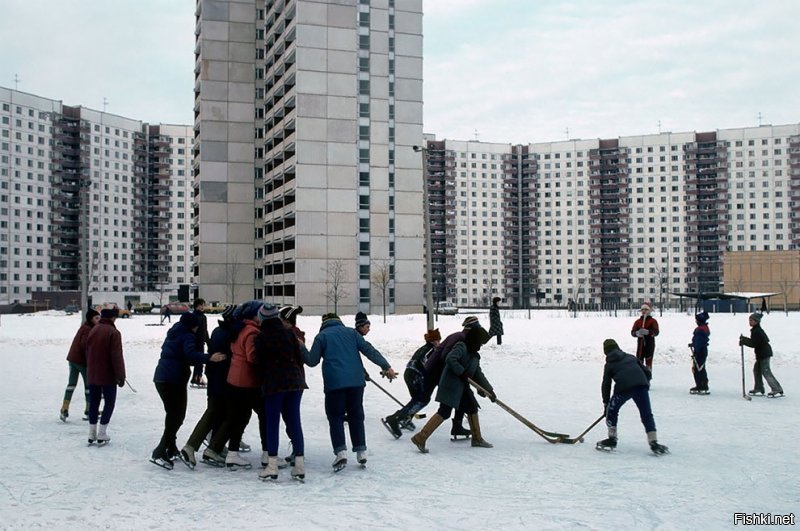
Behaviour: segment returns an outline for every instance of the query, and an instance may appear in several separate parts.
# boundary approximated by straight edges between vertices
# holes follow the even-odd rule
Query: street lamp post
[[[432,253],[431,240],[430,217],[430,208],[428,194],[428,185],[426,177],[427,157],[427,149],[421,146],[414,145],[412,149],[416,152],[421,153],[422,166],[423,202],[425,252],[425,284],[427,315],[427,329],[431,331],[434,327],[433,313],[432,272]]]

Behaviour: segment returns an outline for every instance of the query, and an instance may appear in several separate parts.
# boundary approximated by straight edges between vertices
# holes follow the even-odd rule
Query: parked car
[[[189,304],[181,302],[170,302],[165,306],[168,306],[172,315],[178,315],[189,312],[192,310]]]
[[[157,308],[153,304],[147,303],[140,303],[133,306],[133,312],[137,314],[146,314],[151,313],[154,308]]]
[[[206,305],[205,309],[205,313],[210,314],[218,314],[222,313],[227,305],[218,301],[213,301]]]
[[[454,315],[458,314],[459,308],[451,302],[443,301],[438,303],[436,307],[436,313],[440,315]]]
[[[100,312],[102,309],[115,308],[118,310],[118,318],[130,318],[133,313],[125,308],[120,307],[115,303],[102,303],[95,307],[96,311]]]

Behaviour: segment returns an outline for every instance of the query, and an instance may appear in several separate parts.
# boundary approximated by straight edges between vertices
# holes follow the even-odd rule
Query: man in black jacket
[[[754,349],[756,360],[753,368],[754,378],[754,389],[749,391],[749,395],[764,395],[764,388],[763,379],[766,379],[772,391],[767,395],[772,398],[784,395],[782,387],[773,374],[770,367],[770,359],[772,356],[772,351],[768,337],[760,325],[762,314],[754,313],[749,316],[749,324],[751,328],[751,334],[750,338],[740,335],[739,346],[746,346]]]
[[[199,298],[194,301],[193,307],[194,309],[193,314],[197,320],[197,328],[195,332],[195,349],[199,352],[205,352],[207,344],[209,339],[206,314],[204,314],[205,306],[205,299]],[[198,364],[194,366],[191,381],[192,387],[205,387],[206,384],[202,377],[203,371],[203,364]]]
[[[649,390],[650,372],[640,360],[633,356],[622,351],[614,339],[606,339],[603,344],[603,349],[606,356],[603,380],[601,388],[608,433],[608,438],[598,442],[596,446],[598,450],[613,450],[617,443],[617,425],[619,410],[629,399],[633,399],[640,413],[640,417],[646,431],[649,444],[652,451],[657,455],[668,453],[668,448],[658,443],[657,438],[656,426],[650,405]],[[615,384],[613,395],[610,397],[612,380]]]

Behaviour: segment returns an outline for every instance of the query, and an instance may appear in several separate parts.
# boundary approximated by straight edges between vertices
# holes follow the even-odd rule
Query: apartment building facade
[[[723,258],[726,251],[796,250],[800,223],[800,124],[720,130],[516,145],[427,139],[426,181],[429,188],[434,264],[433,283],[438,297],[468,306],[484,305],[496,295],[516,307],[530,307],[538,304],[565,305],[570,300],[596,307],[622,307],[646,300],[664,304],[670,300],[670,292],[716,291],[724,287]]]
[[[171,139],[180,139],[191,154],[192,128],[185,126],[150,126],[140,121],[0,87],[0,304],[30,301],[32,291],[79,290],[84,273],[91,291],[141,291],[177,288],[178,284],[191,282],[190,253],[184,252],[173,266],[169,256],[178,251],[176,242],[190,237],[189,225],[178,228],[177,217],[190,219],[191,205],[187,200],[182,206],[172,198],[189,193],[191,182],[188,178],[172,180],[181,172],[187,175],[190,158],[165,157],[153,148],[160,129]]]
[[[342,2],[295,0],[259,2],[197,0],[195,115],[195,276],[202,297],[229,300],[257,297],[281,304],[302,304],[310,313],[376,311],[386,303],[388,312],[418,312],[423,302],[422,161],[411,147],[422,142],[422,1],[367,0]]]

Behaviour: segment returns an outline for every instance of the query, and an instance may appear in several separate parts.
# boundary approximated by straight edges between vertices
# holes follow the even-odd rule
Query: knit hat
[[[258,312],[257,319],[260,322],[269,319],[279,318],[279,312],[277,307],[273,305],[268,303],[264,303],[260,308]]]
[[[260,301],[255,300],[251,300],[241,304],[236,307],[233,313],[232,317],[234,320],[249,319],[254,319],[256,316],[262,304]]]
[[[607,339],[603,342],[603,346],[604,354],[607,354],[614,350],[620,349],[616,341],[612,339]]]
[[[705,311],[704,311],[695,315],[695,319],[698,324],[704,324],[708,321],[709,317],[709,314]]]
[[[86,322],[91,322],[94,317],[100,315],[97,311],[93,309],[89,309],[86,313]]]
[[[441,339],[441,335],[438,329],[432,329],[434,330],[429,330],[424,336],[425,341],[427,342],[440,341]]]
[[[199,325],[198,318],[194,314],[190,312],[185,312],[187,313],[182,314],[180,318],[179,322],[185,326],[190,329],[197,327]]]
[[[492,300],[493,303],[499,303],[501,300],[501,298],[499,297],[494,297]]]
[[[361,312],[357,312],[356,316],[355,317],[355,327],[358,327],[371,324],[365,313]]]
[[[487,331],[482,326],[476,326],[469,329],[466,334],[465,343],[470,350],[477,351],[479,350],[481,346],[488,342],[490,337]]]
[[[235,305],[226,305],[226,306],[221,314],[222,319],[228,321],[232,319],[235,312],[237,308],[237,305],[233,304]]]
[[[118,309],[116,308],[102,308],[100,312],[101,319],[102,318],[109,319],[118,317],[119,313]]]
[[[462,323],[462,328],[466,329],[471,328],[473,328],[480,325],[478,318],[475,316],[470,316],[466,318],[465,318],[463,322]]]
[[[749,317],[749,319],[756,321],[759,324],[762,318],[762,314],[758,313],[752,313]]]
[[[323,314],[321,319],[323,324],[324,323],[329,320],[335,319],[336,320],[340,320],[339,316],[335,313],[331,312],[329,313]]]
[[[642,304],[641,309],[642,310],[647,310],[648,312],[652,310],[652,308],[650,304],[645,302],[645,303]]]
[[[281,319],[287,321],[293,325],[296,325],[296,321],[297,315],[303,312],[302,306],[293,306],[289,305],[281,308],[279,312]]]

